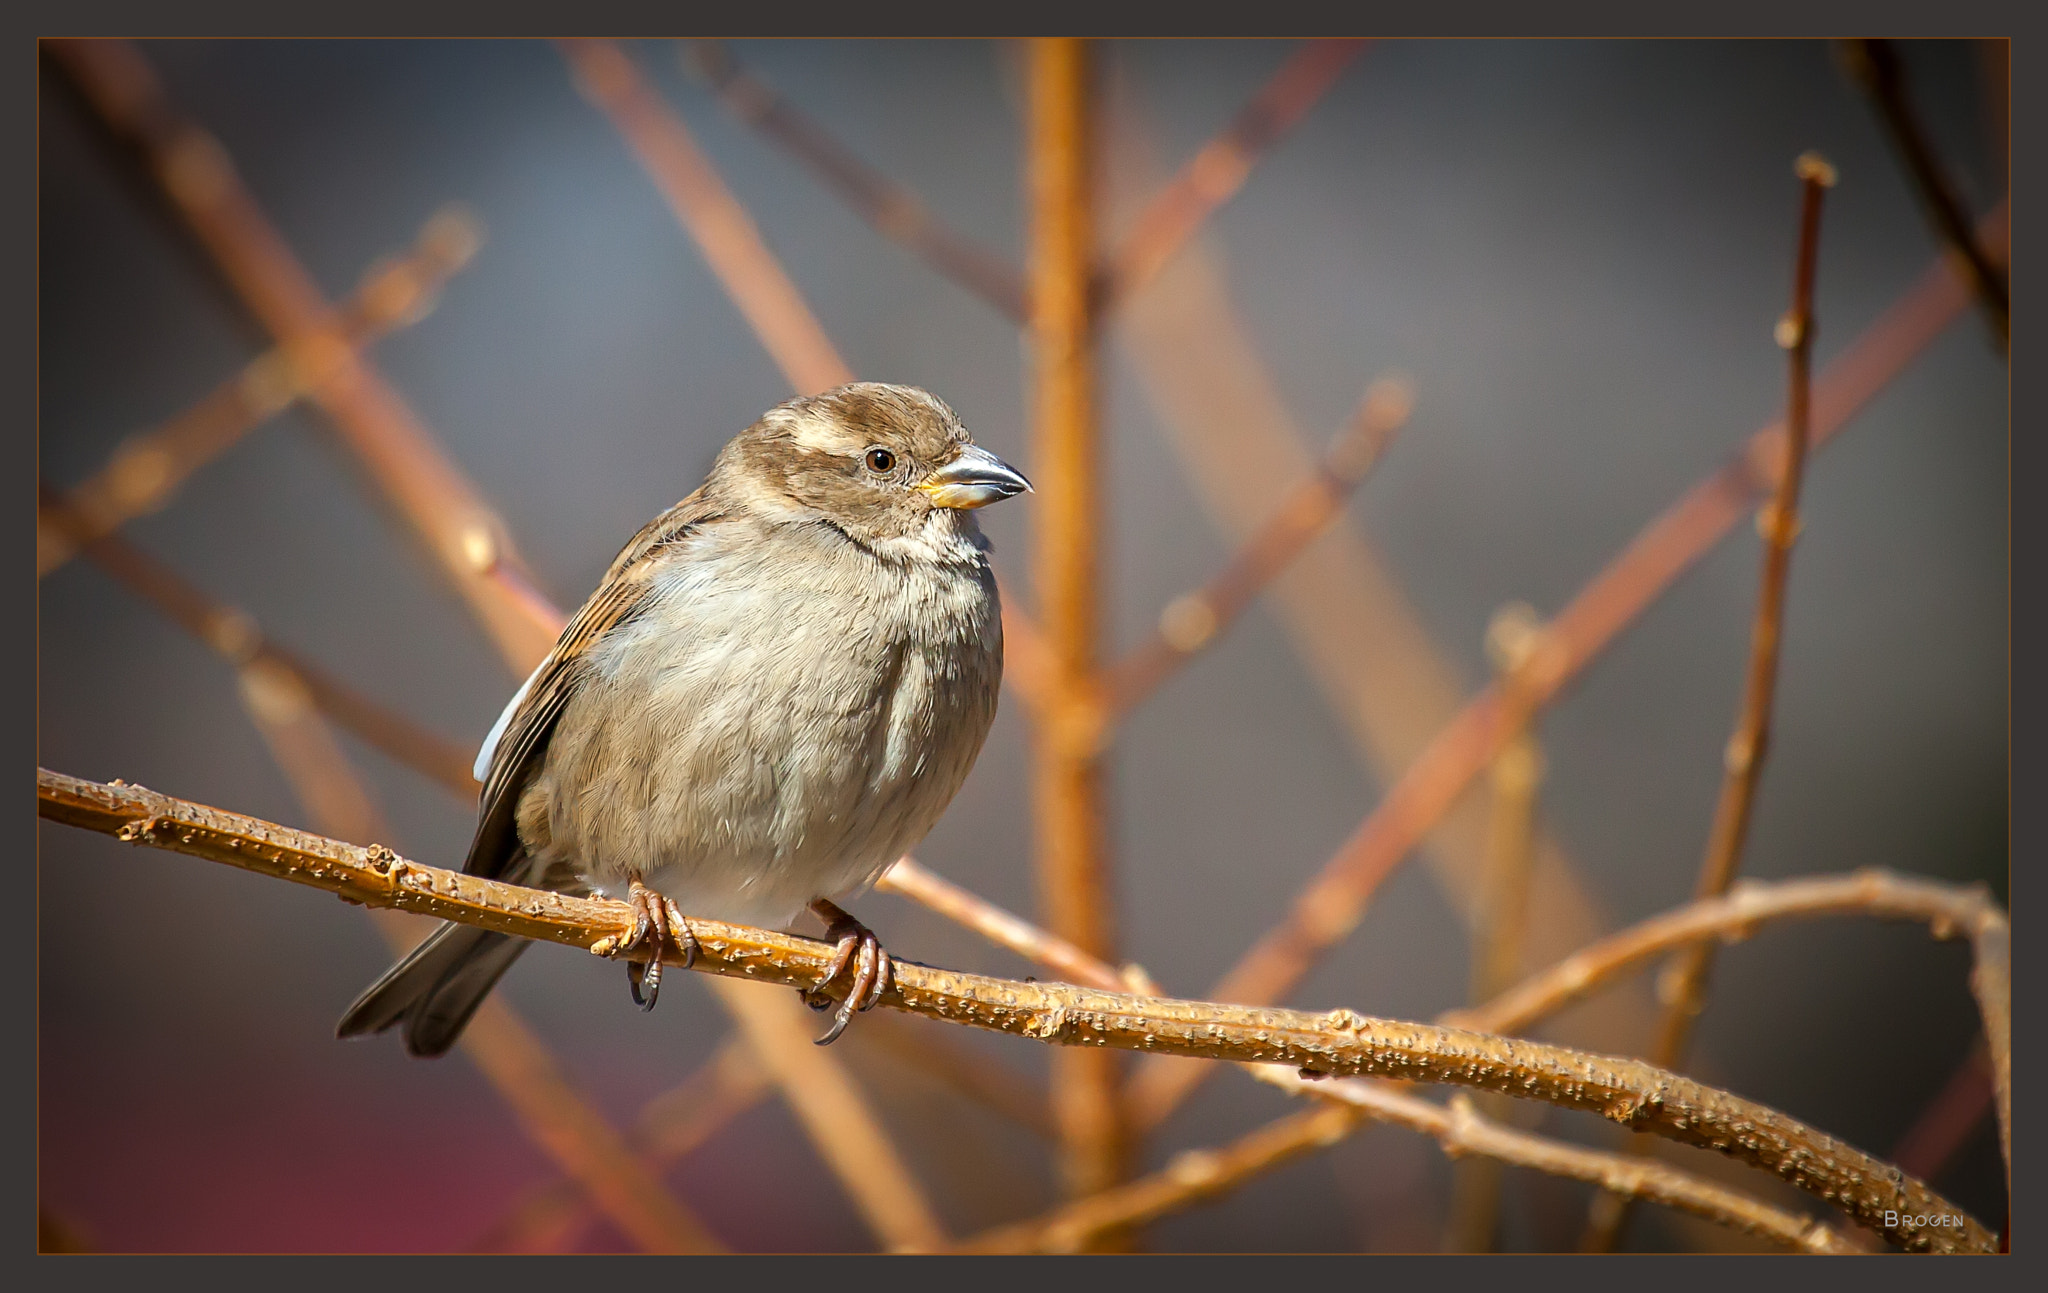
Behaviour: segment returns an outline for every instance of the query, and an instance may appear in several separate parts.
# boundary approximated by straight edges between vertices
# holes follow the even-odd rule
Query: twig
[[[1974,236],[1961,199],[1937,157],[1909,101],[1898,53],[1890,40],[1851,39],[1840,45],[1848,70],[1871,101],[1885,127],[1888,139],[1908,174],[1926,217],[1953,253],[1962,260],[2002,350],[2010,347],[2009,289],[2004,270]]]
[[[1345,428],[1336,436],[1313,472],[1289,493],[1280,506],[1206,585],[1173,600],[1161,614],[1155,633],[1108,670],[1103,690],[1113,715],[1125,714],[1142,702],[1163,680],[1220,637],[1277,574],[1340,513],[1347,499],[1371,473],[1412,408],[1412,390],[1402,378],[1382,378],[1369,386]]]
[[[1153,994],[1157,990],[1141,968],[1129,965],[1121,974],[1068,940],[1051,933],[955,885],[927,869],[906,855],[884,872],[875,888],[907,897],[1006,948],[1079,984],[1109,990]]]
[[[1370,1116],[1435,1137],[1448,1155],[1478,1154],[1503,1163],[1586,1181],[1691,1213],[1812,1253],[1849,1254],[1863,1251],[1830,1227],[1674,1168],[1614,1153],[1592,1150],[1517,1131],[1481,1116],[1468,1096],[1454,1093],[1446,1107],[1400,1091],[1391,1084],[1350,1078],[1310,1084],[1282,1066],[1258,1066],[1253,1075],[1286,1091],[1351,1105]]]
[[[1993,1112],[1995,1100],[1989,1052],[1984,1036],[1978,1036],[1970,1046],[1963,1061],[1896,1144],[1889,1158],[1904,1170],[1921,1179],[1937,1178],[1986,1114]]]
[[[1371,42],[1363,39],[1320,39],[1308,41],[1281,66],[1222,132],[1206,143],[1144,210],[1099,280],[1097,290],[1104,313],[1148,283],[1214,211],[1238,192],[1252,169],[1310,110]]]
[[[1835,169],[1815,153],[1802,154],[1795,168],[1803,187],[1791,308],[1778,324],[1777,341],[1789,354],[1787,430],[1774,498],[1757,516],[1765,548],[1741,709],[1724,753],[1724,775],[1695,891],[1703,899],[1724,893],[1739,871],[1770,737],[1791,552],[1799,528],[1798,503],[1808,453],[1814,292],[1820,219],[1825,191],[1836,182]],[[1682,1060],[1695,1020],[1703,1009],[1713,961],[1713,944],[1703,942],[1679,951],[1658,987],[1665,1009],[1649,1052],[1652,1063],[1671,1068]],[[1615,1195],[1596,1196],[1583,1248],[1605,1252],[1616,1244],[1627,1222],[1627,1201]],[[1652,1147],[1638,1136],[1637,1153]]]
[[[756,225],[709,163],[682,122],[643,80],[630,57],[610,41],[580,39],[557,41],[585,98],[606,112],[701,251],[711,269],[772,358],[799,394],[813,394],[853,380],[853,373],[830,342],[797,289],[763,241]]]
[[[1287,1115],[1219,1148],[1183,1151],[1159,1172],[1063,1206],[1035,1219],[1000,1226],[961,1242],[954,1251],[974,1253],[1075,1252],[1101,1232],[1146,1222],[1224,1195],[1257,1176],[1345,1139],[1370,1118],[1430,1135],[1453,1159],[1515,1165],[1609,1186],[1813,1253],[1844,1254],[1861,1251],[1829,1227],[1679,1170],[1627,1156],[1586,1149],[1512,1130],[1480,1115],[1468,1096],[1454,1095],[1447,1107],[1397,1090],[1386,1083],[1349,1079],[1309,1083],[1282,1066],[1244,1065],[1256,1078],[1322,1102],[1318,1109]]]
[[[1303,890],[1280,925],[1257,942],[1210,992],[1211,997],[1242,1002],[1275,1001],[1299,981],[1319,955],[1355,929],[1378,886],[1434,826],[1497,752],[1519,721],[1496,684],[1475,695],[1392,786],[1372,814]],[[1785,433],[1776,423],[1754,434],[1736,457],[1658,516],[1552,620],[1543,645],[1528,666],[1527,705],[1546,706],[1633,620],[1732,527],[1754,495],[1774,485]],[[1812,433],[1822,444],[1968,307],[1968,291],[1945,260],[1938,261],[1831,365],[1813,390]],[[1147,1062],[1133,1078],[1131,1101],[1162,1120],[1208,1075],[1204,1067]],[[2003,205],[1991,217],[1991,231],[2003,238]]]
[[[471,756],[460,747],[357,692],[302,657],[269,641],[249,614],[213,598],[119,536],[88,537],[70,501],[45,482],[39,486],[39,517],[69,544],[82,548],[95,564],[240,670],[260,665],[289,673],[323,714],[401,764],[419,772],[472,803],[478,790],[470,769]]]
[[[1089,295],[1093,257],[1094,60],[1089,45],[1075,39],[1035,39],[1029,46],[1030,343],[1034,459],[1039,480],[1032,553],[1050,682],[1033,743],[1032,792],[1040,899],[1048,927],[1097,959],[1112,957],[1114,906],[1105,833],[1104,719],[1097,668],[1100,634],[1099,446],[1095,394],[1096,328]],[[1100,1050],[1062,1050],[1053,1062],[1053,1104],[1061,1142],[1060,1175],[1071,1198],[1095,1193],[1122,1179],[1130,1149],[1118,1102],[1119,1057]]]
[[[1016,268],[1001,255],[947,228],[914,193],[869,165],[812,118],[755,75],[739,66],[722,40],[700,39],[687,42],[682,65],[710,87],[721,107],[780,146],[834,191],[872,228],[1012,319],[1023,320],[1027,313],[1023,282]]]
[[[644,1163],[658,1176],[772,1092],[772,1085],[744,1039],[734,1035],[721,1044],[709,1060],[677,1086],[655,1097],[645,1105],[628,1137]],[[558,1180],[531,1189],[469,1249],[480,1253],[559,1253],[570,1251],[595,1215],[586,1192],[571,1180]]]
[[[945,1233],[929,1200],[881,1128],[878,1116],[842,1066],[813,1044],[816,1028],[801,1004],[787,992],[769,992],[731,978],[715,978],[710,984],[735,1021],[857,1210],[885,1246],[929,1249],[945,1244]]]
[[[43,42],[78,83],[110,131],[140,150],[165,193],[250,312],[295,357],[309,397],[320,407],[477,614],[516,673],[524,675],[553,644],[553,633],[504,597],[489,572],[499,564],[524,572],[505,527],[398,393],[345,341],[338,315],[241,181],[219,141],[178,114],[136,48],[115,40],[51,40]]]
[[[939,1019],[1068,1046],[1102,1047],[1281,1065],[1336,1077],[1368,1075],[1496,1090],[1593,1113],[1762,1167],[1835,1205],[1903,1247],[1918,1251],[1990,1251],[1996,1241],[1985,1229],[1921,1183],[1814,1129],[1760,1105],[1635,1061],[1455,1029],[1371,1018],[1343,1010],[1322,1013],[1132,996],[1064,985],[991,978],[902,961],[882,1004]],[[51,820],[329,890],[351,902],[402,909],[603,954],[633,928],[634,910],[625,903],[522,888],[410,862],[381,847],[363,848],[130,786],[101,784],[38,769],[38,814]],[[797,936],[693,917],[700,948],[697,971],[832,993],[821,981],[832,965],[833,945]],[[1917,1224],[1913,1217],[1956,1217],[1954,1224]],[[663,961],[681,965],[681,950],[670,946]]]
[[[1485,1000],[1513,985],[1523,960],[1530,881],[1535,859],[1535,809],[1543,759],[1526,723],[1504,746],[1490,766],[1491,815],[1485,883],[1472,930],[1470,974],[1472,1002]],[[1456,1159],[1452,1171],[1452,1195],[1443,1248],[1449,1252],[1483,1252],[1492,1250],[1498,1221],[1503,1174],[1500,1160],[1479,1156]],[[1501,607],[1488,625],[1486,649],[1502,687],[1512,690],[1540,641],[1542,627],[1534,609],[1520,602]],[[1504,1098],[1487,1092],[1478,1098],[1478,1110],[1496,1122],[1509,1116]]]
[[[133,519],[160,509],[191,474],[306,393],[310,376],[304,350],[280,345],[264,353],[192,406],[161,425],[123,440],[105,467],[68,492],[90,537],[109,535]],[[374,265],[355,294],[341,308],[338,322],[343,342],[358,351],[395,329],[423,320],[434,309],[441,286],[472,259],[483,238],[480,224],[464,209],[451,205],[429,219],[408,255]],[[36,573],[40,580],[75,554],[76,546],[39,523]]]

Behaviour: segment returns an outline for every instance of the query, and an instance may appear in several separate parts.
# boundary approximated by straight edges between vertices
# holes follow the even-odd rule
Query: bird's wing
[[[519,691],[486,740],[477,764],[483,785],[478,824],[464,867],[465,872],[496,879],[521,852],[515,817],[520,795],[541,765],[548,740],[582,674],[591,648],[610,630],[634,618],[646,601],[658,552],[723,514],[700,489],[641,529],[612,562],[597,589],[565,627],[555,646]]]

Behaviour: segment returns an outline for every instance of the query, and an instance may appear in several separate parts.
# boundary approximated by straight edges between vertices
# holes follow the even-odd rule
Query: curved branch
[[[1519,1032],[1643,962],[1671,949],[1718,937],[1731,942],[1747,938],[1760,924],[1777,920],[1848,914],[1923,921],[1939,939],[1962,935],[1971,939],[1975,960],[1970,982],[1984,1020],[2000,1120],[2001,1142],[2010,1175],[2011,1001],[2010,925],[2007,917],[1981,885],[1959,887],[1867,868],[1851,874],[1773,882],[1743,881],[1720,898],[1700,900],[1600,939],[1480,1006],[1446,1013],[1439,1018],[1445,1025],[1497,1033]]]
[[[1995,1251],[1995,1236],[1922,1183],[1828,1135],[1765,1107],[1639,1062],[1456,1029],[1364,1017],[1344,1009],[1323,1013],[1166,999],[961,973],[903,961],[883,1004],[943,1020],[1065,1045],[1095,1046],[1292,1067],[1332,1076],[1366,1075],[1476,1087],[1599,1114],[1627,1126],[1714,1150],[1773,1172],[1912,1251]],[[359,847],[125,785],[105,785],[38,769],[38,814],[56,821],[326,889],[351,902],[408,910],[604,954],[633,927],[633,910],[624,903],[537,891],[412,863],[381,846]],[[699,971],[808,989],[824,988],[833,946],[792,935],[695,918]],[[670,947],[664,958],[680,965],[680,950]]]

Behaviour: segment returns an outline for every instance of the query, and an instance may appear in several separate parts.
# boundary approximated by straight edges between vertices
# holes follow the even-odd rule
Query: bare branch
[[[1962,1062],[1895,1145],[1889,1157],[1903,1169],[1922,1179],[1936,1179],[1986,1114],[1994,1112],[1994,1083],[1986,1038],[1981,1035],[1972,1042]]]
[[[857,1210],[885,1246],[932,1248],[947,1242],[935,1210],[883,1130],[877,1114],[841,1064],[812,1043],[816,1028],[801,1003],[788,992],[773,992],[730,978],[713,978],[710,985],[726,1007]]]
[[[1105,312],[1149,282],[1211,214],[1238,192],[1254,167],[1309,111],[1371,42],[1363,39],[1320,39],[1308,41],[1277,71],[1219,135],[1207,142],[1145,209],[1097,284],[1098,297]]]
[[[145,60],[132,45],[112,40],[45,40],[114,135],[140,150],[152,174],[245,306],[293,357],[310,399],[319,406],[476,613],[515,672],[523,676],[552,645],[554,633],[503,597],[490,572],[499,565],[524,573],[504,525],[403,399],[347,341],[339,316],[244,185],[220,142],[175,111]]]
[[[1156,994],[1156,987],[1138,966],[1128,966],[1121,974],[1068,940],[1048,932],[944,879],[906,855],[884,872],[875,888],[905,896],[1078,984],[1114,991],[1132,991],[1145,995]]]
[[[269,641],[250,615],[210,596],[116,534],[90,538],[70,501],[45,483],[40,484],[39,517],[70,545],[81,547],[98,566],[240,670],[260,666],[288,671],[320,712],[398,762],[417,771],[473,804],[477,791],[470,767],[472,756],[462,748],[359,693],[304,658]]]
[[[1217,640],[1297,554],[1323,531],[1381,460],[1389,443],[1412,409],[1412,390],[1402,378],[1382,378],[1369,386],[1345,428],[1333,440],[1320,463],[1206,585],[1173,600],[1162,613],[1153,635],[1109,669],[1103,688],[1113,716],[1128,713],[1180,667]]]
[[[1963,204],[1911,106],[1897,50],[1889,40],[1853,39],[1840,42],[1845,65],[1870,100],[1935,232],[1964,265],[2001,349],[2010,349],[2009,288],[2004,270],[1973,233]]]
[[[1098,1234],[1156,1219],[1218,1197],[1301,1156],[1339,1143],[1370,1118],[1404,1127],[1435,1138],[1446,1153],[1462,1161],[1469,1156],[1605,1185],[1809,1252],[1843,1254],[1861,1251],[1828,1227],[1679,1170],[1621,1155],[1586,1149],[1519,1132],[1480,1116],[1469,1098],[1459,1093],[1447,1107],[1401,1092],[1388,1083],[1351,1079],[1308,1083],[1284,1066],[1244,1065],[1256,1078],[1321,1102],[1320,1108],[1285,1116],[1219,1148],[1183,1151],[1157,1173],[1055,1209],[1041,1217],[997,1227],[961,1242],[953,1251],[990,1253],[1079,1251]]]
[[[1900,1246],[1917,1251],[1992,1251],[1995,1237],[1921,1182],[1781,1113],[1646,1064],[1517,1039],[1363,1016],[1344,1010],[1322,1013],[1143,997],[1056,984],[999,979],[903,962],[882,1004],[935,1018],[1066,1046],[1090,1046],[1289,1066],[1335,1077],[1368,1075],[1488,1089],[1586,1111],[1756,1165],[1831,1203]],[[633,909],[624,903],[528,889],[412,863],[384,848],[355,846],[126,785],[104,785],[38,769],[38,814],[55,821],[325,889],[355,903],[393,907],[604,954],[633,927]],[[833,993],[822,980],[832,964],[832,944],[694,917],[700,972]],[[1956,1218],[1951,1224],[1919,1224],[1914,1217]],[[663,960],[681,965],[681,950],[670,945]]]
[[[280,345],[264,353],[191,407],[161,425],[125,439],[104,468],[68,492],[87,534],[97,538],[165,505],[189,476],[306,393],[313,376],[305,349]],[[355,295],[341,307],[338,322],[343,343],[358,351],[392,331],[423,319],[434,309],[441,286],[472,259],[482,240],[482,228],[466,210],[451,205],[429,219],[408,255],[373,265]],[[70,558],[77,548],[39,522],[37,572],[39,580]]]
[[[1021,275],[1003,256],[955,232],[940,221],[912,191],[876,170],[773,88],[737,64],[722,41],[701,39],[688,42],[682,64],[712,89],[721,107],[787,151],[841,197],[863,221],[1008,317],[1022,322],[1028,310]]]
[[[1777,326],[1777,341],[1789,354],[1788,407],[1782,457],[1774,498],[1757,518],[1765,549],[1741,709],[1724,753],[1724,774],[1695,891],[1700,898],[1723,894],[1739,871],[1770,737],[1791,552],[1800,524],[1797,505],[1808,453],[1814,288],[1824,192],[1836,182],[1836,170],[1817,154],[1807,152],[1796,161],[1802,197],[1791,308]],[[1701,942],[1679,951],[1658,992],[1666,1006],[1648,1055],[1664,1068],[1677,1065],[1684,1055],[1694,1022],[1704,1007],[1713,960],[1713,945]],[[1610,1194],[1595,1197],[1583,1249],[1610,1251],[1627,1224],[1627,1199]],[[1651,1144],[1638,1136],[1635,1152],[1648,1152]]]
[[[1496,683],[1476,694],[1393,785],[1375,810],[1297,897],[1284,921],[1257,942],[1209,992],[1212,997],[1243,1002],[1278,1001],[1324,953],[1356,928],[1379,885],[1437,823],[1520,723],[1519,707],[1548,705],[1627,626],[1732,527],[1755,495],[1775,485],[1785,435],[1781,424],[1757,432],[1732,460],[1657,517],[1551,621],[1542,648],[1531,658],[1522,695],[1509,697]],[[1946,260],[1937,262],[1827,369],[1813,391],[1812,430],[1816,443],[1824,442],[1967,308],[1968,291]],[[1132,1096],[1162,1118],[1208,1075],[1202,1067],[1147,1063],[1133,1079]],[[2003,238],[2004,206],[1992,216],[1986,237]]]
[[[853,374],[825,334],[800,293],[762,239],[757,226],[706,159],[683,123],[645,82],[630,57],[615,44],[600,40],[565,40],[557,43],[585,97],[608,114],[697,246],[750,327],[798,393],[813,394],[853,380]]]
[[[729,1037],[705,1064],[678,1085],[647,1102],[629,1137],[650,1172],[658,1176],[773,1091],[772,1085],[742,1037]],[[595,1214],[586,1192],[573,1180],[558,1180],[531,1189],[469,1249],[486,1253],[558,1253],[570,1251]]]

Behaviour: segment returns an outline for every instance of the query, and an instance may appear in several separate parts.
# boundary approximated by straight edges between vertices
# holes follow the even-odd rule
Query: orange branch
[[[1379,885],[1435,825],[1523,721],[1515,710],[1547,706],[1632,622],[1733,527],[1755,495],[1775,486],[1786,433],[1775,423],[1754,433],[1734,458],[1656,517],[1551,621],[1542,646],[1526,666],[1526,685],[1510,707],[1498,683],[1482,690],[1442,729],[1349,839],[1297,897],[1282,923],[1257,942],[1211,990],[1210,998],[1250,1003],[1278,1001],[1323,954],[1356,928]],[[1827,441],[1969,307],[1969,289],[1946,258],[1938,260],[1828,367],[1813,389],[1811,428],[1816,445]],[[1148,1059],[1133,1078],[1130,1098],[1155,1126],[1205,1079],[1209,1068]],[[2003,244],[2005,209],[2002,205],[1988,220],[1987,240]]]
[[[1371,41],[1363,39],[1321,39],[1308,41],[1275,73],[1225,130],[1205,144],[1143,211],[1112,262],[1104,270],[1097,289],[1105,312],[1150,281],[1214,211],[1238,192],[1260,159],[1302,120]]]
[[[1267,585],[1341,513],[1343,505],[1378,464],[1392,438],[1412,410],[1412,393],[1404,381],[1385,377],[1367,389],[1349,423],[1333,441],[1316,470],[1293,491],[1208,583],[1173,600],[1162,612],[1156,632],[1108,670],[1104,688],[1108,707],[1119,716],[1138,706],[1164,680],[1221,637]]]
[[[502,522],[441,448],[400,394],[347,342],[344,322],[245,187],[219,141],[177,113],[141,53],[125,42],[94,39],[43,42],[80,86],[108,129],[140,151],[158,183],[247,308],[290,354],[307,390],[481,619],[514,672],[524,675],[552,645],[553,634],[499,594],[488,573],[495,564],[521,568]]]
[[[605,111],[704,256],[730,298],[793,387],[801,394],[812,394],[853,381],[853,373],[830,342],[798,290],[764,242],[756,225],[705,157],[682,122],[644,81],[630,57],[612,42],[600,40],[565,40],[557,42],[583,96]]]
[[[95,537],[112,533],[135,518],[161,509],[192,474],[305,393],[310,375],[292,348],[280,346],[264,353],[192,406],[161,425],[124,440],[105,467],[69,491],[86,533]],[[472,259],[481,241],[481,228],[468,212],[450,206],[429,219],[409,255],[375,265],[340,312],[341,339],[356,351],[396,329],[419,321],[432,311],[441,286]],[[37,574],[39,579],[67,561],[77,549],[38,524]]]

